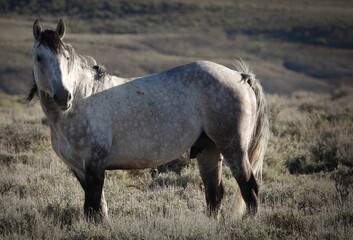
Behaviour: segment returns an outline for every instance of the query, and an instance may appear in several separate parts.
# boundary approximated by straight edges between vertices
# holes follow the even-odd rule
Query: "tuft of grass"
[[[335,182],[335,186],[338,193],[339,193],[340,199],[342,204],[347,201],[348,197],[348,196],[351,192],[353,187],[353,168],[342,165],[339,165],[336,170],[332,172],[331,177]]]
[[[163,187],[172,186],[178,186],[184,188],[186,188],[189,184],[194,185],[200,185],[201,183],[201,179],[198,173],[198,169],[192,168],[185,168],[181,171],[180,175],[174,172],[163,173],[158,176],[152,181],[150,186],[152,187],[159,186]]]
[[[279,210],[269,214],[266,220],[266,224],[270,226],[272,230],[272,234],[278,239],[288,238],[290,236],[291,238],[308,237],[312,234],[311,233],[316,231],[315,227],[316,227],[314,223],[309,219],[305,217],[297,211],[287,211]]]
[[[58,225],[62,228],[70,228],[74,223],[78,221],[82,218],[82,214],[81,209],[76,206],[73,206],[69,204],[71,203],[66,203],[66,205],[56,202],[58,203],[49,203],[45,208],[42,213],[43,217],[47,218],[52,221],[54,225]]]

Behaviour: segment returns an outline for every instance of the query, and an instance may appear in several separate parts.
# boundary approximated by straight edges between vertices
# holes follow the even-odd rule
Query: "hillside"
[[[134,1],[55,1],[16,0],[18,1],[0,1],[0,28],[4,34],[0,34],[0,91],[12,94],[21,94],[27,89],[31,79],[32,24],[35,18],[41,18],[44,28],[55,28],[59,17],[63,17],[68,27],[66,42],[71,43],[79,53],[93,56],[111,72],[130,77],[161,71],[176,65],[202,59],[214,61],[232,67],[234,58],[242,58],[247,61],[261,80],[266,91],[272,93],[289,94],[297,90],[330,91],[340,85],[352,85],[353,70],[350,65],[353,60],[353,1],[308,1],[301,0],[296,2],[272,0],[265,5],[258,1],[232,1],[224,0],[215,2],[208,0],[193,2],[182,0],[174,0],[166,2],[160,0]]]

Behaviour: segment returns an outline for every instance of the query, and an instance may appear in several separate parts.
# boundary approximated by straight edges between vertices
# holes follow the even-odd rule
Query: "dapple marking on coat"
[[[51,132],[52,147],[56,153],[69,167],[77,178],[85,192],[84,211],[87,219],[100,220],[109,216],[103,189],[105,170],[120,169],[137,169],[154,167],[171,161],[190,149],[192,154],[196,156],[202,180],[204,184],[208,215],[218,216],[224,194],[222,179],[222,162],[224,158],[230,168],[239,188],[234,207],[235,214],[241,215],[246,206],[249,215],[256,215],[259,206],[257,177],[261,174],[268,136],[268,122],[265,98],[262,88],[255,76],[242,61],[238,62],[236,71],[209,61],[200,61],[176,67],[164,72],[128,79],[110,75],[102,68],[98,67],[95,59],[77,54],[71,45],[64,43],[65,25],[61,18],[55,31],[42,29],[37,19],[33,25],[34,43],[33,52],[33,70],[34,82],[26,100],[31,101],[34,97],[38,97],[42,108],[47,117]]]

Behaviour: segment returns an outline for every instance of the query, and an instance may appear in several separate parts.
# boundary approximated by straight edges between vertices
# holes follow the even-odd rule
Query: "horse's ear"
[[[39,19],[36,19],[33,25],[33,32],[34,38],[38,41],[40,37],[42,30],[42,28],[39,22]]]
[[[60,19],[56,29],[57,34],[59,35],[60,39],[63,39],[64,35],[65,35],[65,31],[66,29],[64,21],[61,19]]]

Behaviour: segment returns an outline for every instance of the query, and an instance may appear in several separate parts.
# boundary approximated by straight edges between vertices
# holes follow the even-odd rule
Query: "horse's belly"
[[[139,95],[125,104],[119,107],[120,111],[114,116],[114,122],[112,127],[113,135],[112,144],[107,162],[107,168],[121,168],[125,169],[146,168],[160,165],[176,158],[180,156],[191,147],[200,135],[202,130],[202,124],[201,115],[195,102],[193,97],[185,95],[187,91],[175,91],[175,88],[163,88],[158,90],[164,92],[159,94],[157,87],[155,91],[144,89],[144,95]]]
[[[187,121],[182,124],[170,122],[167,124],[161,124],[158,129],[150,130],[136,128],[135,130],[123,133],[122,137],[117,136],[114,140],[110,156],[108,157],[107,166],[108,169],[129,169],[146,168],[158,166],[180,157],[185,152],[193,145],[201,133],[201,124],[191,121]]]
[[[115,159],[111,159],[106,165],[106,169],[109,170],[119,170],[117,169],[123,170],[142,169],[156,167],[162,165],[171,161],[172,160],[151,159],[145,159],[129,158],[125,156],[123,158]],[[171,159],[175,159],[177,158],[175,158]]]

